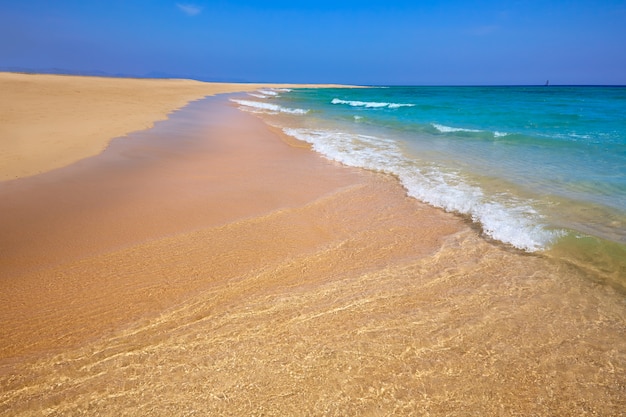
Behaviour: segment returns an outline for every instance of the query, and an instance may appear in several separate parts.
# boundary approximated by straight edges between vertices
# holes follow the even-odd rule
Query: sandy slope
[[[210,95],[229,92],[253,90],[262,87],[272,87],[267,84],[246,84],[208,83],[190,80],[170,79],[134,79],[7,73],[0,73],[0,181],[28,176],[65,166],[80,159],[100,153],[112,139],[131,132],[148,128],[156,121],[165,119],[169,113],[191,101]]]

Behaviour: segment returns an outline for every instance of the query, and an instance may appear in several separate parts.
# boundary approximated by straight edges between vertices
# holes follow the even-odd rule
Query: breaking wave
[[[412,104],[391,103],[383,102],[368,102],[348,100],[343,100],[338,98],[334,98],[331,102],[333,104],[346,104],[355,107],[378,108],[383,108],[385,107],[390,109],[394,109],[402,107],[412,107],[416,105]]]
[[[435,123],[430,124],[437,130],[442,133],[464,132],[472,132],[476,133],[478,132],[482,132],[482,130],[473,129],[461,128],[457,128],[443,125]]]
[[[431,123],[431,126],[435,128],[438,132],[443,133],[483,133],[488,135],[492,135],[496,138],[508,136],[511,134],[509,133],[496,131],[492,132],[484,130],[465,128],[452,127],[436,123]]]
[[[302,115],[307,113],[310,111],[307,109],[298,109],[288,108],[275,104],[256,101],[236,99],[232,99],[230,100],[242,106],[244,110],[260,112],[265,113],[284,113],[298,115]]]
[[[529,201],[523,201],[511,195],[501,195],[496,199],[485,195],[480,187],[469,183],[456,173],[448,172],[437,166],[420,167],[404,154],[395,141],[378,137],[332,130],[324,130],[283,128],[285,133],[300,140],[310,143],[316,151],[331,159],[349,166],[359,167],[392,174],[398,177],[410,196],[437,207],[468,216],[475,222],[480,224],[485,234],[494,239],[510,244],[520,249],[531,252],[545,249],[561,235],[561,231],[549,230],[542,222],[542,216],[534,209]]]

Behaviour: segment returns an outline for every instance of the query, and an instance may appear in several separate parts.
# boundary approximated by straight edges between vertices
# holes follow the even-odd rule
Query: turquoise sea
[[[289,135],[306,142],[326,157],[348,165],[389,173],[397,177],[412,197],[466,218],[479,228],[484,237],[523,251],[557,256],[594,271],[598,276],[626,286],[626,87],[571,86],[511,87],[378,87],[358,89],[264,89],[231,99],[243,110],[254,112]]]

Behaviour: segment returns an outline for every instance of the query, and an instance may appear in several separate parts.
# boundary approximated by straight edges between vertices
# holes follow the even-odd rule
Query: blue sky
[[[315,1],[229,0],[202,1],[132,0],[0,0],[0,68],[17,67],[35,70],[58,68],[74,71],[92,71],[139,76],[161,73],[207,80],[263,82],[330,82],[364,84],[466,85],[485,84],[542,84],[548,79],[554,84],[626,84],[626,0],[618,1],[489,1],[319,0]]]

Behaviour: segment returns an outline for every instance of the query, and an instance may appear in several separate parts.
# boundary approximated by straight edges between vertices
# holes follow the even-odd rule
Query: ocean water
[[[567,259],[623,286],[626,281],[626,87],[389,87],[354,89],[265,89],[232,98],[242,110],[253,112],[288,135],[311,144],[313,149],[330,159],[352,166],[389,173],[397,177],[409,195],[424,202],[465,217],[479,228],[483,236],[523,251],[545,253]]]

